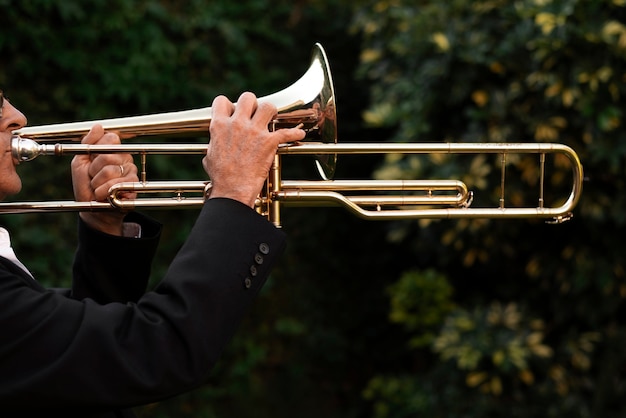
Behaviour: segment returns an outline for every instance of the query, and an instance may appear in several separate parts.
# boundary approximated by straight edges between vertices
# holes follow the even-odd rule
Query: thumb
[[[99,124],[95,124],[86,135],[82,138],[81,143],[84,144],[94,144],[98,142],[102,137],[105,133],[104,128]],[[83,167],[89,164],[90,161],[93,157],[88,154],[78,154],[73,157],[71,165],[72,170],[79,167]]]

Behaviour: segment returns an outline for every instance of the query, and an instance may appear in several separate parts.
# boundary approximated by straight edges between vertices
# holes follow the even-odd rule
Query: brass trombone
[[[325,52],[320,44],[315,44],[309,69],[298,81],[281,91],[258,99],[273,103],[278,109],[278,115],[271,125],[271,130],[299,126],[308,133],[304,141],[279,148],[263,192],[256,201],[257,210],[277,226],[281,225],[280,210],[282,205],[327,206],[341,206],[364,219],[477,218],[544,218],[558,223],[569,219],[582,194],[583,168],[577,155],[570,147],[561,144],[535,143],[337,143],[336,110],[332,80]],[[210,191],[211,181],[148,181],[146,177],[146,155],[151,154],[201,154],[206,152],[206,144],[128,143],[117,145],[92,145],[58,142],[66,140],[80,140],[95,123],[103,124],[104,129],[117,132],[121,138],[199,135],[208,135],[211,108],[95,121],[67,123],[25,128],[14,132],[11,151],[17,161],[29,161],[41,155],[65,155],[124,152],[141,155],[141,178],[139,182],[116,184],[109,190],[109,202],[77,202],[67,201],[0,203],[0,213],[59,212],[63,211],[150,208],[173,208],[200,207]],[[334,180],[336,162],[338,154],[496,154],[501,156],[500,204],[493,207],[472,207],[474,193],[460,180]],[[536,154],[538,158],[539,188],[536,205],[529,207],[508,207],[505,203],[505,185],[507,156],[514,154]],[[572,170],[572,188],[562,205],[556,207],[546,206],[544,200],[545,164],[546,156],[554,154],[566,157]],[[282,180],[282,157],[286,155],[313,155],[322,181]],[[120,198],[121,194],[128,191],[137,192],[137,199],[129,200]]]

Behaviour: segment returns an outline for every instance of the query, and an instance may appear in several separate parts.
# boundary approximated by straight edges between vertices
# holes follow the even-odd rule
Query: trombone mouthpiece
[[[44,152],[41,145],[34,141],[30,139],[24,138],[17,136],[13,136],[11,142],[11,150],[13,159],[19,163],[26,161],[30,161],[34,159],[40,155]]]

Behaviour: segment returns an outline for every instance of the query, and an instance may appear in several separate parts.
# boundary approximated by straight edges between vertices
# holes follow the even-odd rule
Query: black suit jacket
[[[81,225],[74,269],[74,285],[70,292],[46,290],[11,262],[0,257],[0,416],[39,416],[53,412],[61,416],[126,416],[122,409],[157,401],[195,388],[204,383],[223,349],[231,338],[239,322],[266,280],[277,256],[284,250],[285,238],[284,233],[246,206],[228,199],[210,199],[204,206],[187,240],[171,264],[165,276],[153,291],[144,293],[160,226],[145,218],[139,219],[148,238],[128,239],[104,236]]]

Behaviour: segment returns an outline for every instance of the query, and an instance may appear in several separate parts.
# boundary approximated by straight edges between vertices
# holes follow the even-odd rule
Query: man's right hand
[[[209,198],[223,197],[237,200],[253,208],[256,199],[261,191],[275,157],[279,144],[303,140],[306,132],[298,128],[281,129],[269,132],[269,123],[278,115],[275,105],[265,102],[258,104],[256,96],[252,93],[246,92],[241,95],[235,105],[223,96],[216,97],[212,106],[212,117],[210,127],[210,140],[206,155],[203,159],[203,165],[211,180],[212,186]]]

